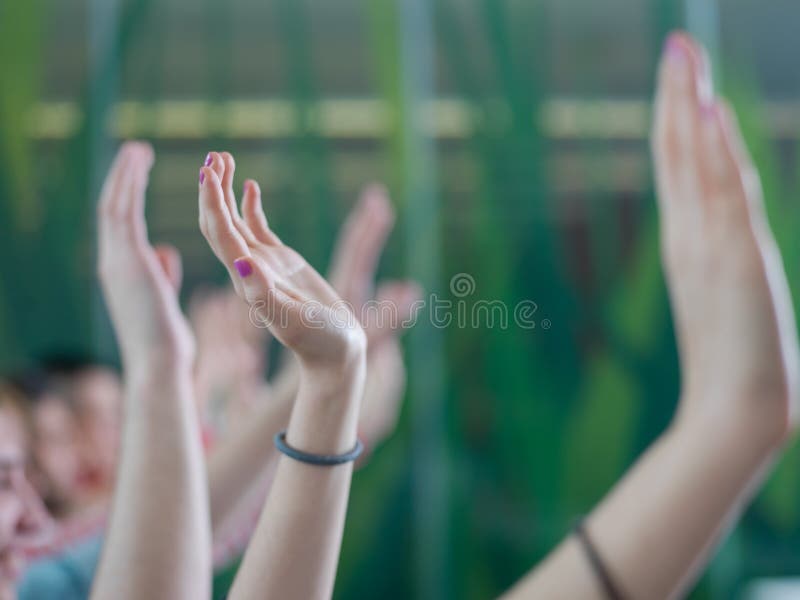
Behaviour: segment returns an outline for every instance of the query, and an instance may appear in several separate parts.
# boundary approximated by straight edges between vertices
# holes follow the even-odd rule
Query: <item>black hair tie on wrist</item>
[[[328,455],[307,453],[292,447],[286,443],[286,429],[277,433],[274,437],[274,443],[276,448],[282,453],[291,458],[304,463],[320,466],[335,466],[356,460],[361,454],[363,450],[363,444],[358,438],[355,447],[351,450],[345,453],[337,455]]]
[[[624,596],[614,582],[599,553],[593,543],[585,527],[583,517],[575,525],[573,530],[576,537],[583,549],[593,571],[599,580],[604,591],[609,600],[624,600]]]

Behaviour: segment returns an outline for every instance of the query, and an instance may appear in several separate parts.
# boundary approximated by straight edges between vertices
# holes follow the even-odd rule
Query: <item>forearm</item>
[[[191,378],[173,373],[158,376],[134,377],[127,382],[123,446],[109,529],[92,594],[94,598],[136,598],[151,597],[200,599],[210,597],[211,568],[207,486]]]
[[[780,441],[779,430],[753,431],[754,419],[722,417],[711,423],[698,419],[678,421],[659,439],[587,519],[587,530],[612,577],[627,598],[666,598],[678,595],[690,585],[729,525],[741,510],[765,472]],[[513,589],[509,597],[575,597],[604,599],[605,595],[577,540],[571,536],[536,570]]]
[[[208,460],[208,475],[211,523],[213,536],[216,538],[221,528],[237,516],[243,498],[258,484],[265,480],[267,474],[278,455],[273,443],[273,435],[287,427],[292,410],[293,402],[297,394],[297,374],[293,365],[287,365],[286,369],[280,374],[268,397],[259,403],[252,416],[234,430],[228,432],[217,442]]]
[[[249,598],[256,592],[263,596],[278,595],[287,598],[327,598],[331,596],[338,559],[352,472],[352,463],[331,467],[313,466],[282,456],[263,513],[232,590],[231,598]],[[355,444],[359,404],[363,390],[364,364],[363,357],[343,375],[323,379],[302,375],[286,438],[289,445],[311,453],[336,454],[351,450]]]

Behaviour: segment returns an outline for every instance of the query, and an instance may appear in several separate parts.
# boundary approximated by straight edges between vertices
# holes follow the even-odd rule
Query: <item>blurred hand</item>
[[[653,147],[661,212],[663,255],[679,342],[684,392],[683,416],[703,414],[715,420],[732,418],[766,427],[773,437],[785,432],[797,395],[798,353],[795,323],[782,263],[765,218],[758,175],[748,155],[733,113],[714,95],[704,50],[687,36],[676,34],[670,38],[660,72],[656,102]]]
[[[406,385],[406,371],[398,338],[411,317],[414,305],[421,297],[419,285],[409,281],[388,282],[380,286],[376,296],[374,292],[376,271],[380,256],[394,224],[395,216],[385,188],[379,185],[371,185],[365,188],[360,200],[341,229],[328,279],[345,301],[350,304],[361,319],[368,337],[367,376],[359,426],[360,433],[370,446],[377,445],[393,432],[397,422]]]
[[[144,213],[145,191],[154,156],[151,146],[140,142],[128,142],[121,147],[103,186],[98,211],[99,245],[99,275],[121,351],[126,373],[130,376],[147,376],[155,370],[163,371],[179,366],[191,366],[194,354],[194,342],[188,325],[180,309],[178,297],[182,274],[180,256],[172,246],[152,247],[148,241]]]
[[[296,252],[283,244],[269,227],[261,206],[260,191],[255,181],[246,181],[242,204],[243,218],[239,213],[232,187],[235,164],[230,154],[212,152],[201,170],[199,198],[200,204],[200,228],[215,254],[228,269],[238,295],[257,311],[277,339],[295,353],[303,364],[316,372],[325,369],[332,373],[362,358],[366,345],[364,332],[331,286]]]
[[[232,289],[195,293],[190,304],[190,320],[197,342],[196,377],[199,411],[207,423],[214,423],[216,429],[229,426],[232,421],[246,415],[258,390],[265,386],[263,374],[266,368],[265,361],[268,333],[266,329],[256,327],[249,321],[249,312]],[[208,406],[213,401],[214,407]]]
[[[388,337],[368,353],[364,397],[359,418],[359,433],[370,449],[379,444],[393,433],[397,425],[406,387],[406,371],[400,342],[394,337]]]

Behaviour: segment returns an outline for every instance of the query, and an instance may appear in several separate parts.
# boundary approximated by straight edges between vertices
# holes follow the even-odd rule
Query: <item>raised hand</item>
[[[114,325],[126,370],[130,376],[153,367],[169,368],[176,362],[189,365],[193,359],[194,345],[189,327],[180,309],[177,294],[181,281],[181,263],[179,253],[171,246],[151,246],[148,240],[144,214],[145,191],[154,156],[151,146],[138,142],[128,142],[121,147],[103,186],[98,208],[99,252],[98,269],[104,293]]]
[[[395,216],[385,188],[377,183],[365,188],[358,203],[347,219],[340,232],[329,273],[329,282],[352,308],[367,332],[370,348],[377,346],[382,340],[400,330],[401,326],[409,320],[414,304],[421,295],[420,287],[412,281],[394,281],[383,284],[376,295],[374,291],[377,265],[389,234],[394,226]]]
[[[265,384],[263,374],[266,368],[267,330],[252,325],[248,310],[230,287],[223,290],[195,292],[190,303],[189,317],[196,338],[197,352],[195,367],[195,378],[199,409],[202,420],[217,433],[227,430],[236,421],[247,416],[253,407],[254,401]]]
[[[364,332],[352,313],[331,286],[295,251],[282,243],[269,227],[261,206],[260,191],[256,181],[245,181],[241,217],[232,188],[235,164],[230,154],[211,152],[200,174],[200,228],[215,254],[228,269],[237,293],[254,308],[276,338],[295,352],[300,360],[310,365],[340,365],[363,353],[366,343]]]
[[[508,598],[603,597],[664,598],[683,597],[756,490],[792,428],[797,392],[798,348],[797,335],[782,264],[764,215],[758,175],[746,153],[733,113],[713,95],[706,57],[701,47],[683,33],[670,35],[661,63],[656,100],[653,144],[662,228],[662,253],[676,325],[683,379],[677,418],[586,520],[581,532],[571,536],[508,594]]]
[[[358,423],[359,435],[370,450],[388,438],[395,430],[399,417],[407,380],[406,370],[401,347],[398,338],[389,335],[377,345],[371,347],[368,353],[364,395]]]
[[[92,598],[164,597],[201,598],[210,595],[211,565],[208,488],[205,473],[192,375],[194,341],[178,302],[181,273],[179,255],[172,247],[152,247],[148,241],[144,216],[144,194],[154,153],[149,145],[134,142],[122,145],[104,185],[98,210],[99,244],[99,274],[122,355],[125,378],[125,413],[123,440],[111,516],[98,571],[93,584]]]
[[[355,447],[358,410],[363,395],[366,341],[363,329],[335,291],[301,256],[283,244],[269,228],[261,207],[258,185],[246,181],[241,218],[232,189],[234,162],[229,154],[210,153],[199,175],[200,228],[217,256],[229,270],[238,294],[253,307],[261,308],[273,335],[296,353],[301,367],[298,390],[285,438],[287,445],[315,454],[341,454]],[[231,590],[231,599],[278,595],[289,597],[331,597],[337,564],[352,469],[351,463],[321,469],[282,455],[258,525]]]
[[[708,62],[702,48],[685,35],[675,34],[669,39],[659,78],[653,137],[653,148],[661,212],[663,256],[677,330],[683,377],[683,416],[703,414],[713,419],[750,418],[753,426],[760,425],[767,435],[786,428],[797,398],[798,352],[795,323],[782,263],[765,218],[758,174],[747,153],[733,112],[713,94]]]
[[[359,420],[359,432],[370,447],[378,444],[393,432],[398,418],[406,384],[406,372],[398,337],[404,331],[403,326],[410,322],[415,303],[420,299],[421,291],[418,285],[411,281],[392,281],[381,284],[376,294],[374,290],[377,265],[389,234],[393,228],[395,217],[385,187],[374,184],[365,188],[357,205],[350,214],[340,232],[329,273],[329,279],[342,298],[351,305],[362,322],[368,338],[367,373],[364,397]]]
[[[358,318],[365,330],[368,339],[367,372],[364,397],[359,419],[359,435],[369,447],[374,447],[393,432],[398,418],[406,386],[406,371],[399,338],[412,321],[415,304],[420,300],[421,292],[419,285],[412,281],[389,281],[382,283],[375,292],[376,271],[381,254],[395,221],[395,215],[385,188],[377,184],[371,184],[364,189],[359,200],[340,230],[327,279]],[[290,380],[298,378],[290,363],[280,375]]]

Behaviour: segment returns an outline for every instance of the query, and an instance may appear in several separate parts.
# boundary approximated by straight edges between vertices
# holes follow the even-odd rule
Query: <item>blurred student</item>
[[[32,486],[26,478],[25,470],[30,443],[24,405],[15,390],[0,383],[0,600],[13,600],[16,596],[16,587],[25,563],[25,548],[35,537],[42,534],[49,524],[49,519],[43,504]]]
[[[121,386],[118,375],[109,367],[73,352],[44,357],[36,367],[12,378],[29,401],[33,437],[34,481],[52,514],[64,525],[88,524],[92,520],[101,525],[113,484],[119,446],[119,435],[121,424]]]
[[[661,217],[662,254],[676,326],[682,373],[682,393],[673,424],[599,505],[545,561],[507,594],[507,598],[659,599],[683,596],[753,495],[795,426],[798,390],[798,347],[796,327],[783,266],[765,217],[758,175],[747,153],[733,112],[713,93],[706,52],[687,35],[677,33],[668,38],[658,77],[652,142]]]

